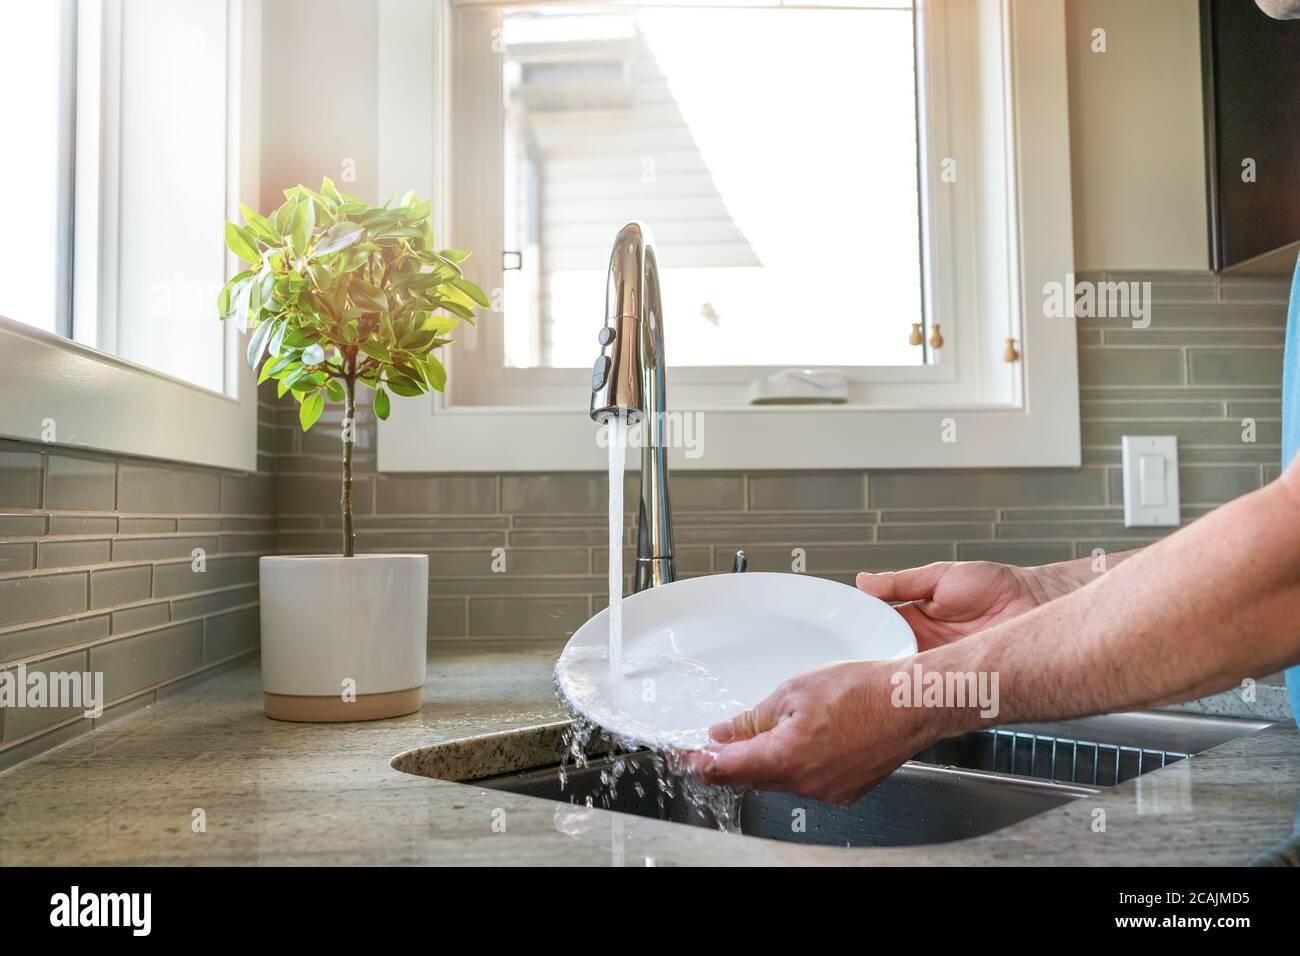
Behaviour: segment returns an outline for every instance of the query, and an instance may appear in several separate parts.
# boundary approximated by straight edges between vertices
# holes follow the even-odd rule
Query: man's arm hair
[[[996,672],[999,676],[1000,722],[1059,719],[1184,701],[1239,685],[1244,678],[1264,675],[1300,661],[1300,459],[1274,483],[1225,505],[1129,558],[1082,587],[1021,616],[965,640],[928,651],[915,658],[926,670]],[[954,732],[981,722],[972,711],[953,715]]]

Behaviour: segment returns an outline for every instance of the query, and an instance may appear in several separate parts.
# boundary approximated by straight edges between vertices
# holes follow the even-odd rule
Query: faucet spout
[[[597,337],[602,349],[592,371],[591,418],[604,424],[612,414],[626,416],[629,425],[641,422],[642,461],[635,591],[674,582],[676,575],[668,481],[666,387],[660,285],[654,241],[645,224],[634,220],[621,228],[612,248],[607,281],[605,322]]]

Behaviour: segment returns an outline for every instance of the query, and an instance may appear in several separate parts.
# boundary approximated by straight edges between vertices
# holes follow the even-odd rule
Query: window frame
[[[709,437],[699,457],[674,456],[677,467],[704,469],[761,468],[997,467],[1076,466],[1080,463],[1076,344],[1073,320],[1043,317],[1041,288],[1071,271],[1073,259],[1063,0],[919,0],[917,32],[926,35],[917,92],[956,104],[964,91],[978,92],[980,109],[924,110],[919,139],[927,157],[958,155],[960,178],[973,175],[977,189],[943,190],[935,161],[923,162],[925,277],[932,314],[958,344],[938,365],[869,370],[847,406],[745,406],[734,404],[734,389],[752,376],[752,369],[709,370],[704,376],[735,381],[730,401],[724,390],[690,392],[693,369],[669,369],[669,409],[705,412]],[[515,390],[508,405],[463,405],[454,394],[398,403],[380,433],[379,467],[391,471],[587,470],[602,467],[604,454],[585,411],[585,371],[578,370],[576,381],[547,382],[549,369],[510,370],[576,397],[567,407],[548,406],[535,391]],[[453,27],[460,15],[496,6],[479,0],[441,0],[427,11],[410,11],[398,0],[380,0],[381,48],[428,39],[436,52],[414,89],[432,100],[431,130],[417,138],[380,126],[381,148],[395,138],[408,142],[403,167],[433,192],[440,231],[458,246],[482,249],[483,232],[472,224],[501,222],[500,173],[457,158],[449,147],[464,130],[455,127],[452,90],[488,77],[451,73],[458,43],[467,42]],[[460,350],[448,355],[450,375],[491,376],[486,363],[463,360],[493,340],[469,329]],[[947,320],[959,303],[974,303],[981,314],[1008,317],[978,326]],[[978,36],[979,48],[956,44],[936,57],[935,37]],[[934,278],[933,260],[961,262],[964,268],[938,270],[961,280],[946,286]],[[1016,338],[1024,360],[1005,364],[1000,355],[1004,338]],[[411,99],[395,82],[385,83],[381,67],[380,98]],[[381,192],[398,192],[412,183],[388,178],[381,167]],[[948,418],[957,425],[956,441],[940,439]],[[492,274],[482,270],[471,276],[492,289]],[[501,441],[482,442],[485,427]]]
[[[70,207],[71,234],[59,272],[68,276],[71,295],[59,324],[72,334],[67,338],[0,316],[0,353],[6,356],[6,373],[0,377],[0,435],[7,438],[247,471],[256,470],[257,392],[255,375],[242,360],[242,335],[232,322],[223,331],[223,391],[217,392],[120,358],[95,346],[111,348],[118,319],[115,286],[118,195],[116,189],[123,105],[120,101],[122,0],[76,0],[76,74],[75,145],[67,196],[59,199]],[[235,219],[243,192],[256,193],[259,182],[261,0],[224,0],[227,42],[225,215]],[[221,248],[227,276],[239,270],[233,256]],[[213,223],[214,256],[221,240],[219,223]]]

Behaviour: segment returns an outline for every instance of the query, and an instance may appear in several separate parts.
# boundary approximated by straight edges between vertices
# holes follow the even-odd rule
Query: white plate
[[[632,595],[623,600],[623,669],[612,696],[608,659],[608,609],[600,611],[573,635],[557,662],[555,674],[561,694],[580,715],[624,739],[654,748],[697,748],[708,742],[707,727],[756,705],[785,680],[828,663],[847,660],[900,659],[918,650],[910,627],[891,606],[850,586],[799,574],[746,572],[692,578]]]

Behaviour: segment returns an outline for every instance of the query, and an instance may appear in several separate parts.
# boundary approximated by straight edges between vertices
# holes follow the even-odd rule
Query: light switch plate
[[[1180,525],[1180,511],[1176,436],[1123,436],[1121,442],[1124,501],[1124,522],[1126,527],[1166,527]]]

